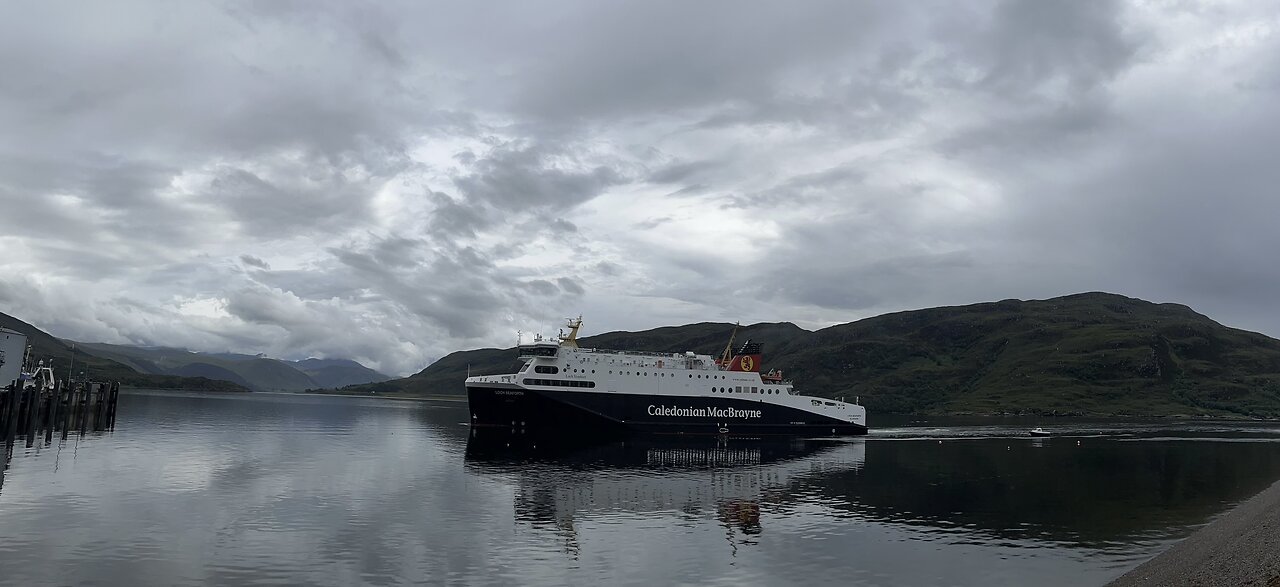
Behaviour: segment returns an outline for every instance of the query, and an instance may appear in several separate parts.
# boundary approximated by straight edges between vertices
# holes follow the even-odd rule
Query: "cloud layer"
[[[681,3],[462,3],[226,2],[197,5],[8,3],[0,10],[0,308],[68,338],[277,354],[351,357],[388,372],[410,373],[453,349],[510,344],[514,331],[553,326],[560,316],[585,314],[591,331],[709,320],[792,320],[810,328],[900,309],[1101,290],[1190,305],[1230,325],[1280,336],[1280,278],[1270,254],[1280,248],[1277,147],[1280,119],[1280,16],[1268,2],[1009,2],[968,3]]]

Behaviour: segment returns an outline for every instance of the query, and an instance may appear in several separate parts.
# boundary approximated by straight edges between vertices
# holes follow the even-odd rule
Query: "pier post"
[[[114,430],[115,421],[116,421],[117,408],[120,391],[120,384],[117,380],[116,382],[112,382],[110,390],[110,396],[108,408],[108,424],[110,429]]]
[[[50,442],[54,429],[57,427],[59,414],[61,406],[61,399],[63,387],[62,382],[58,382],[51,394],[49,401],[49,407],[48,428],[46,434],[46,442]]]
[[[39,385],[30,389],[30,392],[27,398],[27,412],[24,433],[26,437],[26,444],[27,448],[34,446],[36,431],[38,427],[39,416],[40,392]]]
[[[12,438],[12,434],[11,429],[16,410],[12,405],[18,385],[15,383],[0,392],[0,441],[6,441]]]
[[[7,430],[8,416],[8,399],[9,387],[0,388],[0,441],[4,441]]]
[[[74,410],[74,386],[68,385],[65,390],[65,395],[66,407],[62,408],[62,420],[60,425],[62,432],[62,439],[67,440]]]
[[[10,442],[15,438],[19,423],[19,419],[21,384],[18,384],[11,388],[9,395],[8,424],[7,430],[5,434],[5,439]]]
[[[90,403],[92,392],[92,384],[85,383],[79,387],[81,393],[80,402],[80,407],[78,417],[78,430],[82,436],[86,431],[88,424]]]

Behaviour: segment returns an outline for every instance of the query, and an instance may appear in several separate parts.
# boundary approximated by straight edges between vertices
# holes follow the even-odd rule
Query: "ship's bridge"
[[[538,357],[556,357],[560,346],[558,342],[547,340],[539,340],[529,344],[522,344],[518,345],[519,359],[526,359]]]

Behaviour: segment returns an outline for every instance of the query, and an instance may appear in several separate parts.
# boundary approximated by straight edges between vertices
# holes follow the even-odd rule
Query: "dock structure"
[[[64,440],[73,429],[83,433],[90,430],[101,431],[114,429],[120,386],[118,382],[78,382],[67,385],[58,380],[48,387],[27,385],[19,381],[0,389],[0,441],[10,445],[20,438],[24,439],[27,447],[32,447],[39,437],[50,443],[54,434],[59,432]]]

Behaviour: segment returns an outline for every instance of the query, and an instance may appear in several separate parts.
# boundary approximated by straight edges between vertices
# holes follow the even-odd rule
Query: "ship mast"
[[[582,324],[582,316],[580,315],[577,319],[571,318],[567,319],[567,327],[570,329],[567,335],[561,331],[560,337],[561,346],[572,348],[578,348],[577,339],[578,332]]]
[[[732,350],[733,342],[740,324],[736,322],[728,343],[720,358],[719,363],[727,366],[732,357]]]

